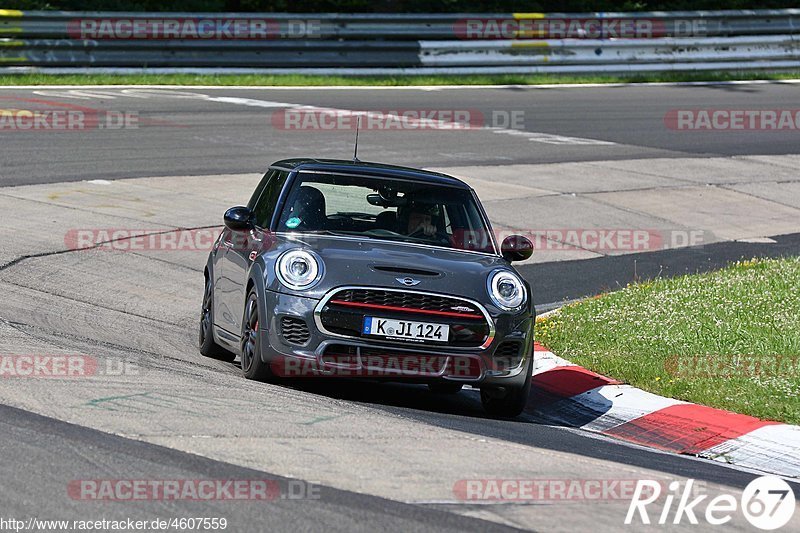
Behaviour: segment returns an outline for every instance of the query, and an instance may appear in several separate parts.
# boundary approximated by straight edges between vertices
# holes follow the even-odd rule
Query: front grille
[[[446,342],[448,346],[462,348],[479,348],[488,340],[491,330],[491,326],[478,306],[461,298],[420,293],[412,291],[399,291],[365,288],[348,288],[340,290],[328,298],[325,305],[319,310],[319,323],[326,332],[355,338],[376,339],[389,343],[411,344],[411,342],[395,339],[387,339],[363,333],[365,317],[388,318],[440,324],[449,326],[449,337]],[[412,343],[423,346],[440,346],[445,343],[432,340]]]
[[[446,314],[444,316],[451,316],[483,318],[481,311],[473,304],[457,298],[411,292],[388,291],[376,289],[347,289],[339,292],[331,299],[332,303],[350,303],[365,304],[369,306],[379,306],[408,309],[410,311],[427,311]]]
[[[307,343],[310,337],[310,332],[308,327],[304,320],[294,317],[282,317],[281,322],[281,332],[283,337],[288,343],[298,345],[303,345]]]

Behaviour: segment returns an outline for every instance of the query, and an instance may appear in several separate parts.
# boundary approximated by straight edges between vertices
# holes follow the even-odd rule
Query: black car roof
[[[351,174],[355,173],[366,176],[398,178],[409,179],[457,187],[466,189],[470,189],[469,185],[458,179],[445,174],[413,168],[379,163],[345,160],[300,158],[288,159],[275,162],[270,166],[290,170],[307,170],[337,172]]]

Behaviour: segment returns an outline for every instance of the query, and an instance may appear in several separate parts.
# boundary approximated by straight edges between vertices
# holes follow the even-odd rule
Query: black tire
[[[235,358],[235,354],[219,346],[214,340],[212,329],[213,321],[213,289],[212,282],[209,276],[206,275],[203,301],[199,329],[199,350],[202,355],[227,362],[232,362]]]
[[[264,363],[261,357],[261,347],[258,329],[260,314],[257,295],[255,289],[251,289],[246,300],[242,326],[241,353],[241,366],[245,378],[257,381],[271,381],[275,377],[268,363]]]
[[[462,390],[463,384],[458,382],[446,381],[440,382],[435,382],[427,384],[429,388],[433,393],[440,394],[445,394],[449,395],[456,394]]]
[[[486,412],[492,416],[502,418],[513,418],[521,414],[527,404],[531,389],[532,371],[533,363],[531,358],[528,362],[527,372],[524,384],[518,387],[507,387],[504,392],[497,389],[481,389],[481,401]]]

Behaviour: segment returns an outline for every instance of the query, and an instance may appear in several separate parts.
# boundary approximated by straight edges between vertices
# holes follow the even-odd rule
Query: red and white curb
[[[579,428],[656,449],[701,457],[781,476],[800,478],[800,426],[783,424],[659,396],[595,373],[557,356],[541,345],[535,343],[534,371],[531,403],[528,412],[547,423]]]

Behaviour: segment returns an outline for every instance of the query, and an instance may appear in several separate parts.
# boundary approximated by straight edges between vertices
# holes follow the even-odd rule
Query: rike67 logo
[[[761,530],[776,530],[787,525],[795,512],[796,500],[791,486],[781,478],[774,476],[762,476],[751,481],[744,490],[739,500],[731,494],[720,494],[709,500],[709,494],[697,494],[693,488],[694,480],[690,479],[685,482],[682,488],[679,480],[669,483],[667,495],[662,495],[662,486],[659,482],[648,480],[638,480],[624,523],[629,525],[634,523],[663,525],[670,524],[700,524],[700,519],[704,519],[707,524],[715,526],[729,524],[740,509],[749,524]],[[647,508],[653,504],[659,505],[663,498],[663,506],[659,509]]]

